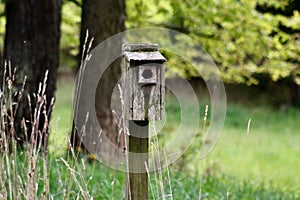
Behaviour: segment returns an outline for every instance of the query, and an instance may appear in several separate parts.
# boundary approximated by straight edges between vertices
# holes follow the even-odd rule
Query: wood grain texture
[[[164,99],[165,95],[164,82],[165,84],[164,69],[163,63],[165,62],[165,58],[158,52],[158,45],[154,44],[143,44],[133,44],[123,45],[123,76],[124,80],[123,87],[123,91],[125,103],[125,118],[129,120],[162,120],[164,116]],[[145,70],[152,71],[148,76],[150,77],[142,77]]]
[[[129,152],[134,153],[138,153],[140,156],[136,156],[133,154],[129,157],[129,178],[127,192],[127,199],[134,200],[143,200],[148,199],[148,176],[146,168],[146,164],[148,167],[148,146],[149,148],[148,142],[149,122],[148,120],[142,121],[135,121],[129,120],[129,129],[130,133],[132,133],[129,137]]]

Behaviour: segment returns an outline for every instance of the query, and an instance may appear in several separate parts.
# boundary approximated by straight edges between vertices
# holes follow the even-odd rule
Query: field
[[[162,170],[163,191],[159,182],[157,173],[151,174],[149,196],[156,200],[164,194],[167,200],[172,198],[167,194],[172,194],[173,199],[196,199],[200,197],[204,199],[300,199],[300,144],[300,122],[300,110],[293,108],[288,108],[284,110],[277,110],[266,105],[257,105],[253,106],[232,104],[229,102],[222,136],[210,156],[203,160],[198,159],[200,148],[199,143],[194,143],[180,159],[166,170]],[[86,186],[95,199],[119,199],[125,195],[125,177],[123,173],[115,171],[102,165],[97,161],[91,161],[85,163],[82,177],[87,179]],[[67,137],[71,123],[72,79],[64,79],[59,80],[56,105],[52,123],[53,134],[50,139],[51,143],[50,147],[51,157],[58,159],[65,154]],[[172,132],[180,116],[180,110],[176,108],[176,103],[171,102],[169,106],[172,112],[171,122],[166,124],[167,130],[162,130]],[[205,102],[199,107],[202,113],[205,107]],[[251,119],[251,125],[248,129],[248,120]],[[72,194],[77,191],[76,186]],[[55,180],[50,180],[51,184]],[[53,192],[57,190],[53,188]]]
[[[227,122],[225,125],[224,131],[219,143],[211,156],[213,161],[218,164],[222,172],[246,179],[254,180],[262,182],[266,184],[274,184],[286,189],[290,188],[299,189],[300,183],[300,174],[299,170],[300,164],[300,147],[299,143],[300,139],[300,126],[299,122],[300,118],[300,111],[295,109],[288,109],[284,111],[275,111],[267,107],[260,107],[249,109],[242,108],[238,106],[229,106],[227,117]],[[247,136],[247,121],[248,117],[252,120],[250,132]]]

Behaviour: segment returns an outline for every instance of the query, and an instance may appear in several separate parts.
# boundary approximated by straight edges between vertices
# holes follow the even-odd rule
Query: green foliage
[[[2,54],[4,42],[5,26],[6,20],[4,16],[5,11],[5,7],[3,3],[0,3],[0,38],[4,38],[1,40],[0,41],[0,56],[2,56],[3,52]]]
[[[153,0],[126,0],[126,10],[127,14],[126,25],[128,29],[153,26],[158,27],[166,27],[186,34],[190,36],[206,50],[219,67],[226,82],[234,83],[257,84],[261,81],[256,74],[269,74],[274,81],[288,77],[296,83],[300,85],[300,15],[298,5],[296,0],[285,1],[281,0],[264,1],[252,0],[223,0],[217,1],[207,0],[203,1],[177,0],[167,0],[163,1]],[[61,66],[76,67],[79,47],[81,9],[79,5],[82,1],[64,1],[62,9],[61,42]],[[185,59],[164,51],[168,60],[168,64],[174,68],[175,72],[188,78],[197,77],[201,75]],[[0,17],[0,36],[3,37],[5,29],[5,17]],[[188,54],[192,57],[198,56],[192,50],[188,50]],[[0,12],[4,14],[4,4],[0,4]],[[195,63],[201,67],[202,63]],[[182,38],[174,38],[177,40],[182,40]],[[3,40],[1,43],[3,47]]]
[[[299,33],[300,27],[300,15],[295,6],[292,16],[285,16],[277,13],[284,9],[292,4],[292,2],[276,0],[270,1],[242,0],[243,1],[229,0],[213,1],[209,0],[203,1],[158,1],[152,0],[147,2],[140,0],[128,0],[127,3],[127,27],[131,28],[155,25],[173,29],[188,34],[206,50],[221,69],[223,77],[226,82],[253,84],[258,84],[258,80],[252,74],[269,73],[274,81],[287,77],[293,78],[296,83],[300,84],[300,59],[299,61],[300,45]],[[191,66],[178,64],[169,57],[170,61],[178,70],[184,66],[186,74],[182,74],[187,77],[200,76],[191,72]],[[256,8],[260,4],[274,7],[281,10],[276,10],[275,14],[267,12],[259,12]],[[290,30],[288,33],[286,29]]]
[[[81,13],[81,7],[77,5],[71,1],[66,1],[63,3],[62,10],[62,15],[61,34],[60,47],[61,51],[60,58],[60,66],[61,68],[66,67],[77,68],[78,63],[76,59],[78,55],[79,51],[80,31]],[[81,2],[80,0],[79,3]]]

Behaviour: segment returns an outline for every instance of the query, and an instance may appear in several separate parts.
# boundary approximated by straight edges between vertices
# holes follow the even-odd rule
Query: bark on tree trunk
[[[92,49],[106,39],[116,34],[125,30],[125,0],[118,0],[114,1],[108,0],[83,0],[82,11],[81,38],[80,36],[80,56],[84,53],[83,48],[85,41],[87,29],[88,30],[90,38],[94,38],[91,50]],[[113,144],[122,143],[124,142],[118,140],[118,134],[117,125],[113,118],[113,114],[111,110],[111,95],[112,95],[114,86],[121,76],[121,59],[111,64],[102,76],[98,84],[96,95],[96,103],[95,107],[97,112],[97,117],[104,134],[108,137]],[[73,146],[78,147],[80,144],[80,140],[73,126],[72,130],[71,139]],[[85,149],[82,144],[81,148]],[[120,42],[120,50],[121,48],[121,40]],[[118,144],[121,146],[124,144]]]
[[[38,0],[23,1],[13,0],[9,0],[6,4],[6,29],[4,49],[4,60],[11,62],[11,67],[17,69],[16,76],[16,80],[14,86],[18,90],[20,90],[25,76],[27,77],[26,85],[22,100],[18,108],[18,112],[14,121],[15,130],[18,137],[24,141],[26,137],[24,131],[21,127],[21,121],[24,117],[28,122],[27,132],[31,132],[31,124],[30,120],[33,113],[30,113],[27,99],[27,95],[31,95],[33,112],[35,105],[34,98],[32,98],[33,93],[37,93],[39,83],[43,81],[47,69],[49,71],[48,76],[46,94],[47,104],[46,109],[48,110],[50,102],[54,95],[56,84],[57,70],[59,62],[59,46],[60,32],[61,10],[61,0],[42,1]],[[43,129],[42,125],[45,118],[41,117],[41,121],[39,123],[39,131]],[[51,112],[47,115],[50,119]]]

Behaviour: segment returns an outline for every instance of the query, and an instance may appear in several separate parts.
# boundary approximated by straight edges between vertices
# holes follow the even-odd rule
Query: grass
[[[175,170],[171,170],[170,179],[173,198],[169,197],[164,199],[199,199],[200,182],[202,184],[200,197],[203,199],[285,199],[287,200],[300,198],[292,191],[285,191],[278,187],[270,186],[266,186],[262,183],[254,181],[240,181],[233,177],[223,175],[221,176],[210,176],[198,178],[189,175]],[[125,199],[125,177],[124,173],[112,170],[100,164],[96,161],[87,164],[84,172],[87,183],[87,188],[91,196],[95,199]],[[54,199],[61,199],[64,197],[62,191],[63,186],[59,186],[58,174],[54,173],[51,177],[51,183],[50,187],[52,190],[52,195]],[[160,190],[153,173],[151,174],[149,183],[152,187],[153,193],[149,190],[149,199],[157,199],[161,198],[159,190]],[[169,180],[165,170],[163,176],[165,195],[170,194],[170,188],[168,184]],[[71,199],[75,198],[78,194],[74,192],[79,190],[76,184],[72,184]],[[64,165],[59,165],[61,171],[68,171]],[[66,175],[62,175],[62,184],[66,184]]]
[[[276,185],[286,189],[291,188],[296,190],[300,190],[300,174],[299,170],[300,166],[300,144],[299,146],[300,136],[298,130],[300,130],[300,110],[290,108],[284,111],[274,110],[266,106],[253,108],[244,108],[240,106],[229,105],[224,131],[219,143],[216,147],[211,156],[211,160],[219,166],[219,170],[223,173],[229,174],[243,179],[254,180]],[[251,117],[251,125],[250,132],[247,136],[247,121]]]
[[[201,127],[193,144],[183,156],[166,170],[162,170],[162,176],[160,180],[157,173],[150,173],[149,192],[149,199],[292,199],[300,199],[300,175],[298,171],[300,167],[299,155],[300,147],[297,143],[300,137],[297,131],[299,129],[300,111],[291,107],[285,111],[275,110],[265,105],[258,105],[254,107],[249,107],[229,104],[223,135],[211,155],[205,160],[198,159],[201,141]],[[77,157],[73,154],[66,156],[68,136],[71,125],[73,79],[64,77],[58,81],[57,99],[53,115],[50,140],[50,152],[47,159],[42,153],[34,162],[25,150],[12,154],[1,154],[0,165],[2,172],[0,178],[0,198],[15,199],[6,194],[10,182],[14,187],[20,185],[17,193],[24,199],[28,196],[25,185],[31,180],[28,174],[32,169],[28,163],[32,162],[36,165],[34,179],[36,188],[32,187],[30,192],[40,199],[125,199],[126,183],[125,174],[107,167],[97,160],[89,160],[85,155]],[[159,137],[161,144],[167,143],[174,135],[180,120],[180,111],[177,101],[172,98],[167,98],[167,119]],[[7,166],[13,167],[12,182],[7,179]],[[205,106],[205,101],[200,106],[201,113],[199,117],[203,118]],[[252,121],[249,134],[247,132],[247,123],[250,117]],[[45,196],[44,190],[49,183],[49,193]],[[162,192],[166,195],[162,198]]]
[[[67,149],[69,136],[71,127],[72,119],[72,107],[74,83],[74,79],[73,75],[72,75],[62,77],[58,80],[58,84],[56,94],[57,98],[52,116],[52,133],[49,140],[50,141],[49,152],[56,156],[60,156],[64,155]]]
[[[250,107],[239,105],[229,104],[223,133],[220,140],[211,154],[207,163],[194,158],[199,154],[199,143],[195,146],[191,146],[189,151],[180,158],[175,166],[169,169],[176,171],[183,162],[184,164],[184,173],[170,173],[174,176],[171,179],[173,189],[181,184],[179,192],[174,192],[174,199],[180,197],[185,198],[189,196],[197,197],[199,190],[199,176],[197,173],[203,174],[207,167],[211,168],[213,177],[204,180],[202,184],[205,189],[207,184],[213,184],[208,191],[212,190],[225,198],[229,193],[232,198],[237,199],[241,196],[240,192],[247,194],[244,190],[248,190],[248,195],[250,200],[250,195],[255,193],[264,195],[273,194],[279,195],[283,191],[295,192],[299,197],[300,185],[299,173],[300,163],[300,146],[297,141],[300,141],[300,136],[296,130],[300,130],[300,111],[294,108],[289,108],[286,110],[276,110],[266,105],[258,105],[254,107]],[[71,81],[62,79],[59,83],[57,94],[57,100],[56,109],[53,116],[54,122],[59,115],[60,120],[57,132],[58,138],[63,138],[69,129],[71,116],[70,112]],[[171,98],[167,110],[170,114],[162,132],[170,138],[172,134],[177,128],[178,121],[180,121],[180,109],[178,109],[178,103]],[[250,118],[251,122],[250,132],[247,135],[247,123]],[[200,107],[202,116],[206,103],[202,103]],[[190,181],[195,181],[194,188],[190,188]],[[204,196],[210,194],[203,192]],[[185,179],[192,179],[186,182]],[[51,144],[55,147],[56,143]],[[214,190],[220,190],[219,193]],[[189,188],[186,188],[185,183]]]

